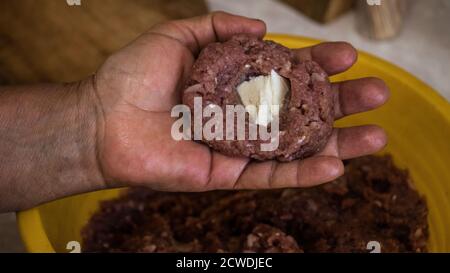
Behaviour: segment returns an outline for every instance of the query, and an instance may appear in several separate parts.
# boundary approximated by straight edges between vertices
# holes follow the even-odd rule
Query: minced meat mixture
[[[369,252],[366,248],[369,241],[378,241],[381,245],[381,252],[425,252],[428,234],[426,201],[411,186],[411,181],[407,171],[396,168],[389,156],[378,157],[368,156],[346,162],[346,172],[344,176],[331,183],[308,189],[296,189],[261,191],[223,191],[203,193],[163,193],[140,188],[131,190],[117,199],[103,202],[99,211],[95,213],[82,233],[84,252],[282,252]]]
[[[295,159],[308,157],[322,150],[331,135],[334,121],[334,97],[327,74],[316,62],[308,60],[300,61],[293,50],[272,41],[264,41],[254,37],[240,34],[223,43],[212,43],[203,49],[191,70],[183,96],[183,104],[190,107],[192,115],[194,115],[194,98],[202,98],[204,108],[211,105],[219,105],[226,114],[226,105],[238,105],[242,104],[236,87],[241,83],[257,76],[268,75],[273,71],[289,81],[290,90],[284,99],[284,106],[280,109],[279,132],[279,147],[273,151],[263,151],[260,144],[268,142],[261,139],[253,140],[232,140],[226,141],[213,139],[208,141],[205,137],[201,140],[215,150],[229,156],[248,157],[259,160],[276,159],[280,161],[291,161]],[[249,122],[247,118],[245,126],[248,136]],[[203,117],[203,124],[209,121],[211,117]],[[223,114],[223,124],[226,124],[227,115]],[[226,132],[224,125],[224,137]]]

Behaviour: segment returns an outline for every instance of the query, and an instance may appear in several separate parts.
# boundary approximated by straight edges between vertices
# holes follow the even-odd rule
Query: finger
[[[209,43],[228,40],[232,36],[239,33],[246,33],[261,38],[265,35],[266,29],[265,23],[261,20],[249,18],[218,11],[207,15],[181,20],[172,21],[154,26],[149,32],[167,36],[177,40],[187,47],[195,55],[204,47]]]
[[[334,180],[344,173],[344,167],[342,161],[335,157],[321,156],[316,156],[302,160],[298,160],[287,163],[281,163],[276,161],[258,162],[252,162],[247,166],[233,187],[235,189],[271,189],[282,188],[305,187],[310,187]]]
[[[363,78],[361,79],[340,82],[332,84],[332,89],[335,95],[335,118],[338,119],[348,115],[371,110],[379,107],[387,101],[390,95],[389,89],[383,81],[377,78]]]
[[[202,188],[204,190],[231,189],[242,173],[248,164],[250,160],[249,158],[241,157],[230,157],[211,150],[210,168],[208,178]]]
[[[303,48],[295,50],[296,57],[300,60],[312,60],[318,63],[327,73],[327,74],[332,75],[343,72],[350,68],[357,60],[357,52],[354,47],[350,44],[345,42],[326,42],[310,47]]]
[[[375,153],[383,149],[387,143],[387,136],[385,132],[382,128],[375,125],[367,125],[361,126],[335,129],[331,137],[326,146],[319,154],[323,156],[333,156],[342,159],[348,159],[358,157]]]

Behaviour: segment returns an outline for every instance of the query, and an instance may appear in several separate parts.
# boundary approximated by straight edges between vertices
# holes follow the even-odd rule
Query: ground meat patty
[[[244,35],[233,36],[228,42],[210,44],[202,51],[194,65],[183,94],[183,103],[189,106],[193,114],[194,97],[202,97],[203,108],[210,104],[220,106],[225,113],[225,105],[241,105],[239,94],[236,90],[238,85],[256,76],[267,75],[273,70],[290,82],[290,90],[286,96],[280,114],[279,128],[280,132],[278,149],[274,151],[261,151],[261,143],[268,143],[259,139],[255,140],[202,140],[205,143],[215,150],[227,155],[248,157],[260,160],[275,159],[286,161],[308,157],[316,153],[322,149],[331,135],[334,118],[333,99],[327,74],[315,61],[301,61],[296,58],[293,51],[281,45],[271,41],[265,41]],[[247,117],[246,124],[247,136],[249,119]],[[204,125],[210,118],[203,118]],[[225,114],[222,123],[226,124]]]
[[[82,249],[86,252],[368,252],[367,245],[370,241],[380,242],[382,252],[425,252],[428,235],[427,208],[425,200],[411,187],[408,172],[395,168],[390,157],[377,157],[371,156],[352,160],[346,163],[344,176],[328,184],[308,189],[296,189],[261,191],[222,191],[203,193],[163,193],[140,188],[131,190],[117,199],[103,202],[99,211],[92,217],[82,233],[83,241]]]

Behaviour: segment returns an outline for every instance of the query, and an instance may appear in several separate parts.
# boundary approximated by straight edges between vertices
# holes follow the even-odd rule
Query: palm
[[[305,186],[327,181],[343,173],[340,158],[350,157],[370,152],[380,143],[373,144],[368,151],[339,151],[337,130],[329,144],[321,154],[305,160],[282,164],[272,161],[260,163],[255,163],[243,158],[230,158],[211,151],[207,146],[190,141],[175,141],[171,136],[171,127],[174,120],[169,116],[173,106],[180,103],[180,91],[185,78],[194,60],[192,45],[178,38],[176,31],[180,31],[180,26],[163,25],[142,36],[138,40],[111,57],[98,72],[96,78],[96,88],[103,106],[104,118],[100,140],[100,159],[104,172],[111,181],[122,181],[129,185],[147,185],[155,189],[179,191],[198,191],[214,189],[283,187],[292,186]],[[338,72],[348,68],[354,60],[344,61],[337,65],[329,62],[326,57],[332,54],[352,58],[347,55],[342,55],[343,50],[353,50],[350,48],[336,45],[317,61],[331,73]],[[298,52],[299,58],[315,57],[310,48]],[[373,101],[371,105],[360,105],[354,112],[374,107]],[[342,104],[337,111],[338,118],[344,111]],[[359,137],[370,132],[367,128],[359,133]],[[166,35],[167,30],[173,28],[173,36]],[[329,169],[325,175],[321,168]],[[351,103],[347,103],[347,108],[351,109]],[[231,15],[215,14],[224,17]],[[197,46],[200,40],[196,37]]]
[[[169,190],[179,189],[180,185],[176,182],[187,176],[199,177],[197,181],[201,182],[209,168],[210,152],[205,146],[189,141],[174,141],[170,134],[173,120],[170,116],[170,112],[173,106],[180,103],[178,83],[182,81],[186,71],[183,66],[193,62],[193,57],[183,48],[173,40],[158,37],[161,47],[149,49],[147,46],[131,45],[109,59],[97,75],[98,90],[107,90],[102,96],[103,102],[111,108],[105,114],[105,129],[103,138],[102,153],[107,171],[116,180],[127,181],[135,185],[144,185],[150,181],[155,181],[157,189]],[[184,191],[196,186],[194,179],[191,184],[185,186]],[[170,54],[165,53],[163,48],[172,48]]]

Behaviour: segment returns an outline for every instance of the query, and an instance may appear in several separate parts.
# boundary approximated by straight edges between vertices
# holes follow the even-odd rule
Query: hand
[[[336,129],[324,150],[320,153],[307,159],[284,163],[274,161],[256,162],[243,158],[231,158],[210,150],[206,145],[190,141],[176,141],[172,139],[171,129],[174,119],[169,115],[173,106],[179,104],[184,81],[188,75],[196,56],[203,47],[212,42],[226,40],[236,33],[246,33],[261,37],[265,35],[265,25],[262,21],[250,19],[221,12],[217,12],[206,16],[185,20],[173,21],[155,26],[132,43],[109,58],[94,77],[90,90],[96,95],[100,109],[97,126],[97,143],[99,163],[106,182],[109,187],[124,186],[146,186],[156,190],[175,191],[202,191],[220,189],[256,189],[311,186],[333,180],[344,173],[342,160],[374,153],[384,147],[387,139],[383,130],[376,126],[366,126]],[[373,109],[383,104],[389,96],[388,88],[380,79],[366,78],[332,84],[336,102],[335,114],[337,119],[355,113]],[[312,47],[295,50],[298,59],[312,59],[318,63],[331,75],[345,71],[353,65],[357,57],[355,49],[346,42],[325,43]]]

